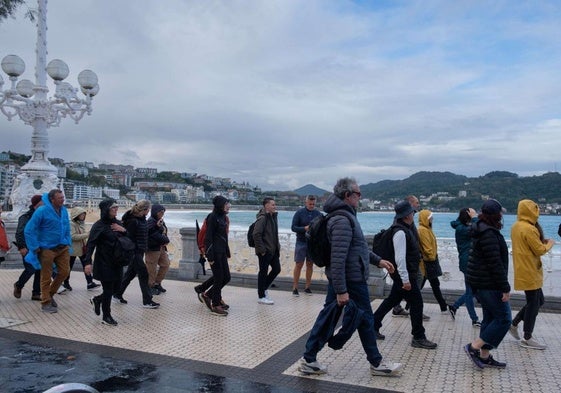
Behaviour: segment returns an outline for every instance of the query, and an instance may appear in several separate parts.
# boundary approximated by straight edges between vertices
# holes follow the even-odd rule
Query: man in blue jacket
[[[363,347],[370,365],[371,375],[389,376],[398,374],[402,366],[400,363],[382,362],[382,356],[378,350],[374,328],[374,317],[370,301],[367,280],[369,276],[369,267],[371,263],[392,273],[394,268],[390,261],[384,260],[370,250],[361,228],[360,224],[356,217],[356,210],[359,204],[361,193],[356,180],[349,178],[343,178],[338,180],[334,188],[334,194],[330,195],[324,205],[324,212],[329,213],[339,210],[343,213],[330,218],[327,223],[327,232],[331,245],[331,262],[326,268],[326,275],[328,279],[328,289],[324,308],[318,316],[306,344],[306,349],[299,363],[299,371],[305,374],[323,374],[327,372],[326,368],[317,361],[317,354],[323,347],[329,338],[325,331],[330,333],[334,330],[328,328],[327,324],[332,324],[336,318],[330,319],[333,309],[330,305],[335,301],[340,308],[347,305],[351,299],[358,309],[362,310],[362,316],[357,326]]]
[[[54,189],[42,195],[43,206],[39,207],[25,226],[24,234],[28,250],[24,260],[29,263],[36,269],[41,269],[41,306],[43,312],[56,313],[58,306],[53,296],[70,272],[69,262],[70,258],[71,238],[69,216],[67,210],[64,206],[64,193],[58,189]],[[56,267],[57,273],[52,280],[53,263]]]

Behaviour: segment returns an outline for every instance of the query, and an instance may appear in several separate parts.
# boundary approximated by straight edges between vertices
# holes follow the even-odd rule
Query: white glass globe
[[[4,72],[11,77],[19,77],[25,70],[25,64],[23,60],[19,56],[15,55],[8,55],[3,58],[1,65]]]
[[[47,68],[47,73],[53,80],[57,81],[61,81],[65,79],[69,74],[69,68],[65,62],[59,59],[53,59],[48,63]]]
[[[86,89],[91,89],[98,83],[98,79],[96,74],[93,71],[89,70],[84,70],[79,73],[78,77],[78,81],[81,87],[85,88]]]
[[[17,83],[16,88],[18,94],[24,97],[28,98],[33,96],[34,94],[34,85],[30,80],[26,79],[22,79]]]

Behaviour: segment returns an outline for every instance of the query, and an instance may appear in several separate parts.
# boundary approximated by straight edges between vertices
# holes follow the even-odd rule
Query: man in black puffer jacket
[[[331,324],[330,312],[333,308],[331,303],[336,302],[339,307],[344,307],[351,299],[362,314],[362,318],[357,327],[365,353],[370,364],[371,374],[384,376],[397,375],[402,367],[401,363],[382,362],[382,356],[378,350],[374,328],[374,318],[371,306],[367,282],[369,275],[369,263],[374,264],[379,267],[387,269],[390,273],[394,271],[393,265],[388,261],[382,259],[370,250],[359,223],[356,217],[356,210],[359,204],[361,193],[356,180],[349,178],[343,178],[338,180],[334,188],[334,194],[329,197],[324,205],[324,212],[331,213],[339,209],[344,213],[330,217],[327,223],[327,232],[331,245],[331,261],[325,272],[329,281],[324,308],[318,316],[306,344],[306,350],[299,363],[299,371],[305,374],[323,374],[327,372],[326,368],[317,361],[317,353],[323,348],[334,328]]]

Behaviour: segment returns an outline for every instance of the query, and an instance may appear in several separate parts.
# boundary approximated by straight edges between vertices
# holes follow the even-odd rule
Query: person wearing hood
[[[151,209],[151,214],[147,221],[148,238],[147,243],[147,250],[145,254],[145,261],[148,273],[148,284],[151,289],[153,295],[158,295],[167,291],[161,284],[169,270],[170,262],[167,251],[167,246],[169,243],[168,230],[163,218],[166,210],[165,207],[159,204],[154,204]]]
[[[317,355],[328,341],[325,331],[332,333],[333,322],[332,313],[335,302],[336,307],[343,308],[352,301],[361,317],[356,327],[370,368],[371,375],[380,376],[395,376],[399,374],[403,364],[384,361],[378,349],[374,329],[374,319],[368,287],[369,269],[370,263],[387,270],[392,274],[395,270],[390,261],[385,260],[371,251],[365,238],[356,214],[361,195],[359,186],[354,178],[345,177],[338,180],[331,194],[324,205],[324,210],[327,214],[337,211],[341,213],[331,216],[327,221],[327,236],[331,244],[331,254],[330,263],[325,270],[328,281],[327,293],[323,308],[320,312],[308,337],[303,356],[299,361],[298,370],[305,374],[325,374],[328,369],[317,361]]]
[[[72,243],[70,232],[69,216],[64,203],[65,199],[62,190],[54,189],[42,195],[43,206],[39,207],[25,226],[24,231],[25,240],[29,251],[24,259],[36,269],[41,269],[41,308],[43,312],[55,314],[58,310],[58,304],[53,298],[62,283],[70,273],[69,262]],[[52,280],[53,264],[56,266],[57,273]]]
[[[119,289],[114,295],[115,300],[123,304],[129,303],[122,297],[131,281],[137,276],[142,295],[143,307],[153,309],[159,308],[160,304],[152,300],[152,292],[148,284],[148,273],[144,259],[144,255],[147,249],[148,235],[146,217],[150,210],[150,202],[147,200],[140,200],[129,210],[122,215],[122,220],[127,231],[127,236],[135,243],[136,247],[133,262],[129,264],[125,273]]]
[[[281,270],[280,259],[280,244],[278,236],[278,224],[276,206],[275,200],[271,197],[265,197],[262,202],[263,208],[258,212],[253,233],[253,237],[255,244],[255,252],[258,257],[259,262],[258,283],[258,304],[274,305],[274,301],[270,297],[268,293],[268,289]]]
[[[547,253],[556,243],[551,239],[544,239],[543,232],[538,222],[539,214],[539,206],[531,200],[525,199],[518,202],[517,219],[511,229],[512,253],[514,272],[514,289],[524,291],[526,303],[515,317],[509,330],[512,336],[520,341],[520,347],[542,350],[547,346],[540,343],[532,337],[539,309],[545,302],[542,289],[543,283],[543,268],[541,260],[541,256]],[[523,321],[523,339],[520,340],[517,325]]]
[[[504,237],[500,231],[503,226],[502,219],[503,207],[496,199],[488,199],[483,204],[477,221],[471,227],[472,246],[467,266],[467,280],[481,306],[483,313],[479,337],[464,346],[464,350],[472,362],[479,368],[491,367],[496,368],[506,368],[506,363],[495,360],[489,351],[498,347],[509,330],[512,321],[511,310],[509,301],[511,288],[508,279],[509,251]]]
[[[71,219],[70,224],[72,243],[72,251],[70,254],[70,271],[72,271],[76,258],[79,258],[82,265],[85,268],[84,259],[86,252],[86,246],[89,233],[86,227],[85,222],[86,215],[87,213],[85,209],[81,207],[75,207],[70,210],[70,217]],[[91,274],[84,273],[87,284],[87,290],[96,290],[100,285],[94,282]],[[63,283],[62,286],[69,291],[73,291],[69,281],[70,279],[70,274]]]
[[[231,278],[228,261],[231,256],[228,242],[229,222],[228,215],[230,208],[230,203],[228,199],[218,194],[212,201],[214,206],[213,211],[207,216],[206,221],[207,226],[204,243],[205,255],[211,267],[213,275],[207,282],[203,283],[202,287],[209,288],[206,292],[202,292],[202,296],[205,303],[210,310],[212,314],[220,316],[228,316],[229,305],[222,300],[222,290]]]
[[[13,294],[15,298],[21,298],[23,287],[32,276],[34,276],[31,300],[41,301],[40,273],[41,273],[40,269],[35,269],[32,264],[25,261],[25,257],[29,251],[25,239],[24,228],[33,215],[36,210],[43,205],[41,195],[34,195],[31,199],[31,203],[27,212],[26,212],[19,217],[15,237],[16,241],[15,242],[23,261],[24,269],[14,286]]]
[[[93,277],[101,282],[103,292],[99,295],[95,296],[90,299],[90,303],[94,306],[94,311],[97,316],[103,311],[102,320],[102,324],[113,326],[117,325],[111,314],[111,300],[114,293],[119,290],[122,279],[123,271],[122,267],[114,262],[114,246],[119,236],[126,236],[126,230],[121,221],[117,220],[118,205],[114,199],[105,199],[99,203],[100,213],[100,219],[93,224],[87,241],[86,252],[83,259],[84,271],[87,275],[92,275],[92,262],[93,264]]]
[[[453,320],[455,320],[456,313],[460,306],[465,303],[469,315],[472,322],[472,327],[480,327],[481,324],[477,315],[473,298],[473,292],[471,287],[467,281],[466,272],[469,257],[469,253],[471,246],[471,238],[469,234],[470,226],[477,221],[477,214],[475,210],[471,208],[462,208],[456,220],[450,222],[451,227],[455,230],[455,238],[459,259],[459,270],[464,274],[465,292],[456,300],[454,304],[449,306],[449,311]]]
[[[439,304],[442,313],[448,313],[448,306],[444,298],[440,289],[440,282],[438,277],[442,275],[442,270],[438,259],[437,244],[436,237],[432,229],[433,213],[429,210],[425,209],[420,211],[418,216],[419,224],[418,230],[420,250],[421,251],[422,263],[424,267],[424,278],[420,287],[422,289],[426,281],[428,280],[435,298]]]

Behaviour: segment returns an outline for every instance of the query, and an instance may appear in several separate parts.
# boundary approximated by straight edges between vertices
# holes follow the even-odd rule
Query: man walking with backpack
[[[328,370],[317,361],[317,355],[333,334],[338,317],[332,318],[333,312],[338,313],[346,305],[352,306],[357,314],[362,314],[356,326],[369,363],[371,374],[384,376],[397,375],[402,367],[401,363],[382,362],[382,356],[378,349],[374,332],[374,318],[371,306],[367,282],[369,275],[369,264],[373,263],[379,267],[387,269],[390,273],[394,271],[393,265],[370,251],[368,245],[356,216],[356,212],[361,194],[356,180],[349,178],[343,178],[338,180],[334,188],[334,194],[330,195],[324,206],[324,212],[331,213],[338,210],[343,214],[333,215],[327,222],[327,231],[331,246],[330,262],[325,271],[328,278],[328,289],[324,307],[317,318],[306,344],[306,349],[299,363],[299,371],[305,374],[324,374]],[[352,332],[352,328],[347,332],[347,336]],[[350,307],[345,307],[346,313]]]

